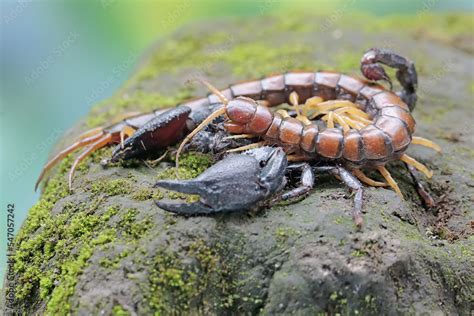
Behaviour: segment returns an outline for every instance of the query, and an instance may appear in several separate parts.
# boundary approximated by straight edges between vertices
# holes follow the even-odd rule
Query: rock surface
[[[142,315],[151,313],[174,314],[189,312],[204,314],[240,313],[251,314],[396,314],[415,313],[468,315],[473,309],[473,240],[474,146],[472,118],[473,110],[473,57],[470,50],[457,48],[436,39],[425,39],[410,31],[393,32],[389,29],[367,30],[356,24],[331,25],[316,17],[300,20],[276,17],[190,25],[154,46],[139,63],[136,73],[117,94],[94,108],[89,118],[68,133],[58,148],[67,143],[80,131],[103,123],[120,113],[172,105],[192,95],[205,95],[204,87],[186,85],[188,79],[201,74],[217,86],[290,69],[332,69],[358,75],[358,61],[368,47],[389,47],[414,60],[419,70],[420,96],[414,115],[418,123],[417,135],[431,138],[443,147],[443,156],[413,145],[408,152],[434,170],[434,176],[427,184],[439,202],[435,209],[425,210],[413,188],[410,178],[398,162],[390,167],[406,198],[402,202],[392,190],[367,188],[364,201],[365,225],[362,231],[356,230],[348,213],[353,204],[348,191],[332,177],[321,177],[308,198],[291,205],[280,205],[253,215],[244,213],[188,218],[168,214],[154,206],[153,198],[161,198],[161,193],[149,189],[157,178],[168,176],[165,164],[152,169],[137,161],[104,169],[97,163],[111,151],[102,150],[84,163],[74,181],[75,191],[70,195],[66,190],[65,172],[71,161],[71,157],[64,162],[44,190],[43,197],[32,210],[17,239],[17,307],[29,313]],[[184,161],[184,173],[191,178],[210,164],[206,156],[190,155]]]

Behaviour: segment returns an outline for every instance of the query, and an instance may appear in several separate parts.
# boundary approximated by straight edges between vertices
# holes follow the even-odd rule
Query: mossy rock
[[[420,29],[430,34],[429,25],[392,30],[375,17],[364,19],[364,28],[348,22],[338,26],[321,22],[324,17],[296,15],[299,19],[283,16],[190,25],[155,45],[140,62],[134,75],[114,96],[95,107],[87,118],[67,134],[58,146],[66,145],[79,131],[108,122],[123,112],[171,106],[193,95],[205,95],[205,88],[186,82],[201,74],[217,86],[290,69],[332,69],[357,75],[360,57],[366,48],[388,45],[417,63],[420,74],[420,99],[414,114],[418,122],[418,135],[428,137],[443,146],[444,154],[440,155],[415,147],[409,149],[411,155],[422,161],[434,170],[434,177],[426,182],[440,202],[435,210],[424,209],[402,164],[394,163],[391,168],[407,199],[402,202],[392,190],[367,188],[365,200],[365,227],[358,232],[350,219],[351,198],[347,190],[331,177],[322,177],[308,198],[292,205],[280,205],[255,214],[239,213],[202,217],[185,218],[169,214],[157,208],[152,201],[167,194],[150,188],[157,178],[174,176],[165,163],[151,169],[139,160],[103,169],[98,162],[110,154],[110,149],[101,150],[83,163],[74,181],[74,193],[67,192],[65,175],[73,157],[68,157],[45,186],[41,199],[32,209],[18,236],[15,269],[17,277],[16,308],[28,314],[107,314],[124,315],[165,314],[259,314],[393,314],[420,313],[469,314],[472,309],[474,281],[472,232],[474,172],[472,113],[472,56],[468,50],[452,45],[452,38],[465,34],[463,29],[444,34],[442,41],[432,37],[419,37]],[[194,177],[212,163],[212,157],[191,153],[182,159],[182,177]],[[371,22],[380,32],[368,31]],[[435,15],[435,21],[449,18]]]

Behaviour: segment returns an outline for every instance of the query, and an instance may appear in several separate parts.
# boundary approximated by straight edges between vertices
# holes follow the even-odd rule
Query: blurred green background
[[[150,44],[185,23],[193,21],[220,18],[255,16],[277,13],[292,14],[293,10],[314,10],[319,13],[336,14],[341,7],[354,12],[365,12],[375,16],[398,15],[412,16],[420,12],[473,11],[473,0],[445,1],[431,0],[373,1],[369,0],[325,1],[280,1],[276,0],[246,1],[196,1],[188,0],[166,1],[127,1],[109,0],[87,1],[24,1],[1,1],[1,53],[0,164],[0,206],[4,215],[0,216],[0,280],[4,277],[6,247],[6,216],[7,204],[15,203],[15,226],[17,231],[29,210],[39,196],[33,190],[34,183],[52,147],[61,135],[89,111],[93,104],[110,96],[127,78],[135,65],[136,59]]]

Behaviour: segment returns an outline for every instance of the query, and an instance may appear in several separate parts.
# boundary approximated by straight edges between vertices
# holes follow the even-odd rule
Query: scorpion
[[[354,193],[354,203],[351,213],[357,227],[362,226],[363,183],[371,186],[390,187],[403,199],[402,192],[386,167],[390,161],[402,160],[415,181],[418,193],[429,207],[435,203],[416,174],[416,169],[431,178],[433,173],[428,168],[405,153],[410,144],[422,145],[440,152],[441,148],[430,140],[413,135],[416,124],[411,112],[416,106],[417,73],[413,62],[387,49],[371,48],[362,56],[360,69],[365,80],[332,71],[292,71],[255,80],[231,85],[226,89],[218,90],[205,80],[199,80],[211,90],[207,97],[189,100],[171,109],[159,109],[149,113],[134,115],[105,128],[95,128],[80,135],[77,141],[54,156],[44,167],[36,183],[35,190],[48,171],[69,154],[81,147],[86,147],[73,163],[68,176],[68,184],[71,191],[74,173],[79,163],[93,152],[105,146],[117,144],[110,158],[102,160],[103,165],[133,158],[162,154],[161,159],[165,157],[168,148],[182,141],[176,152],[176,167],[181,152],[191,148],[200,151],[213,153],[224,157],[196,178],[189,180],[160,180],[153,186],[188,194],[200,195],[197,202],[154,201],[158,207],[167,211],[186,216],[255,209],[282,200],[296,200],[309,194],[314,187],[316,174],[327,173],[336,176]],[[383,65],[396,69],[396,77],[402,89],[394,93],[392,83]],[[376,169],[386,181],[374,180],[366,175],[362,169]],[[298,173],[299,181],[285,192],[294,173]],[[384,87],[379,81],[388,82],[389,88]]]

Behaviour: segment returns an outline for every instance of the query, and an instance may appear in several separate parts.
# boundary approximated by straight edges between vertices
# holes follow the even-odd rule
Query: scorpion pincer
[[[37,182],[60,160],[77,148],[88,146],[74,162],[69,175],[70,188],[77,164],[93,151],[110,144],[118,144],[111,157],[103,163],[160,153],[181,140],[175,161],[178,166],[180,152],[188,148],[217,153],[241,150],[243,154],[230,154],[192,181],[167,180],[159,181],[156,186],[185,193],[200,194],[200,201],[192,204],[158,201],[158,207],[172,212],[189,215],[233,211],[253,208],[276,194],[282,199],[291,199],[305,195],[313,188],[316,173],[328,173],[338,176],[355,194],[352,215],[357,225],[362,223],[361,213],[363,197],[363,187],[360,181],[372,186],[390,186],[403,198],[401,191],[385,166],[393,160],[402,160],[413,174],[414,167],[430,178],[433,172],[405,153],[410,144],[420,144],[440,151],[439,146],[426,139],[414,135],[415,121],[411,113],[416,103],[417,76],[414,64],[407,59],[388,50],[375,48],[367,51],[361,59],[361,72],[368,81],[333,72],[290,72],[261,79],[232,85],[227,89],[220,91],[203,81],[212,92],[207,97],[188,101],[171,110],[160,110],[130,117],[106,128],[99,128],[84,133],[77,142],[62,151],[46,164]],[[402,88],[397,94],[391,91],[392,83],[381,64],[397,69],[396,76]],[[294,189],[282,193],[287,182],[285,173],[301,172],[300,182]],[[386,181],[376,181],[366,176],[361,169],[377,169]],[[384,80],[390,82],[390,91],[374,81]],[[429,198],[422,185],[417,183],[420,196]]]
[[[285,176],[287,165],[287,158],[281,147],[262,147],[247,151],[243,154],[231,154],[208,169],[195,179],[189,180],[162,180],[157,182],[155,186],[188,194],[196,194],[200,195],[200,201],[193,203],[172,203],[161,201],[156,201],[157,207],[182,215],[188,215],[207,214],[219,212],[228,212],[238,210],[246,210],[258,208],[260,202],[264,201],[282,190],[286,184]]]

